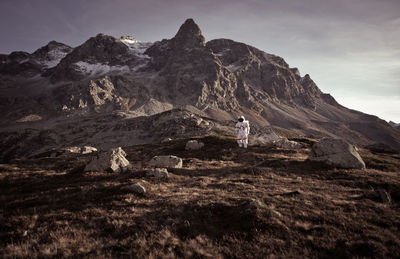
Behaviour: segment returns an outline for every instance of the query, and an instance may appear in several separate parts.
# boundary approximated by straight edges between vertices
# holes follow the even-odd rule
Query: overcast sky
[[[378,116],[384,119],[400,122],[400,0],[142,0],[0,0],[0,53],[7,54],[16,50],[32,52],[53,39],[75,47],[100,32],[118,37],[124,34],[132,35],[141,41],[152,41],[173,37],[186,18],[194,18],[202,30],[206,40],[218,38],[228,38],[249,44],[267,52],[283,57],[291,67],[298,67],[302,75],[309,74],[323,92],[330,93],[342,104],[348,107]]]

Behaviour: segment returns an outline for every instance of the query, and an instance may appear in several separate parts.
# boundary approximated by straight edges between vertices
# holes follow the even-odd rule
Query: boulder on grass
[[[97,148],[89,146],[83,146],[80,151],[81,154],[88,154],[93,152],[97,152]]]
[[[166,168],[153,168],[155,169],[150,169],[150,170],[146,172],[146,176],[148,177],[163,178],[168,178],[168,172]]]
[[[165,139],[161,140],[161,143],[165,143],[170,142],[174,139],[170,138],[164,138]]]
[[[104,152],[99,153],[92,159],[90,163],[86,165],[84,171],[107,171],[116,172],[116,173],[129,171],[131,168],[130,162],[125,158],[126,154],[124,150],[120,147]]]
[[[273,142],[273,144],[277,147],[285,149],[301,149],[302,147],[303,146],[299,143],[294,141],[291,141],[286,138],[280,138],[280,139]]]
[[[187,150],[200,150],[203,146],[204,148],[204,143],[200,142],[199,142],[196,140],[191,140],[187,142],[185,148]]]
[[[182,159],[176,156],[170,155],[166,155],[168,156],[156,156],[151,159],[148,164],[149,166],[161,168],[182,168],[183,163]]]
[[[249,145],[258,145],[263,146],[272,144],[275,140],[276,141],[280,139],[280,136],[275,133],[271,128],[267,128],[263,129],[262,133],[257,134],[253,135],[249,138]]]
[[[310,156],[310,160],[315,161],[323,162],[329,165],[342,168],[359,169],[366,169],[365,164],[353,145],[347,143],[344,139],[323,138],[312,146],[312,151]]]
[[[128,185],[121,188],[123,190],[131,192],[138,194],[142,194],[146,193],[146,188],[142,185],[140,183],[136,183],[134,184]]]

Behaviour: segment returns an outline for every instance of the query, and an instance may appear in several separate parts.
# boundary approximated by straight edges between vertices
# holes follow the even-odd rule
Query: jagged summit
[[[205,46],[205,40],[199,27],[194,21],[193,19],[189,18],[183,23],[174,38],[175,42],[182,46],[184,45],[187,46]]]
[[[72,47],[69,46],[63,43],[52,40],[49,43],[42,47],[38,49],[34,52],[31,54],[39,53],[48,52],[52,50],[57,48],[60,49],[65,49],[72,50]]]

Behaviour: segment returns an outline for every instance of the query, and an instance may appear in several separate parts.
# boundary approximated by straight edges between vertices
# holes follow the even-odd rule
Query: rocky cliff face
[[[192,112],[223,124],[241,114],[245,114],[252,124],[259,126],[272,126],[301,135],[317,137],[327,136],[344,138],[353,143],[363,145],[379,142],[400,149],[400,131],[379,118],[348,109],[338,104],[332,96],[321,92],[308,74],[302,77],[298,69],[291,67],[280,57],[266,53],[254,47],[227,39],[218,39],[206,42],[199,27],[192,19],[188,19],[180,28],[173,38],[150,43],[141,42],[129,36],[118,38],[102,34],[91,38],[78,47],[72,48],[60,43],[53,42],[31,54],[23,52],[14,52],[9,55],[0,55],[0,80],[1,102],[0,107],[4,112],[3,130],[10,127],[14,129],[30,127],[27,123],[12,125],[26,116],[35,115],[27,118],[44,118],[36,124],[45,123],[48,118],[59,118],[59,121],[85,118],[88,120],[101,114],[123,113],[126,118],[152,115],[176,108],[184,107]]]

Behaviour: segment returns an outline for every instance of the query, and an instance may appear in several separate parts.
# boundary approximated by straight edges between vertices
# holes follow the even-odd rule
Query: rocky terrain
[[[170,258],[175,257],[218,258],[278,257],[293,258],[396,258],[400,256],[400,206],[400,154],[379,153],[364,149],[358,150],[368,169],[341,169],[308,160],[314,139],[291,139],[301,144],[302,148],[286,149],[270,145],[251,146],[246,150],[238,148],[233,137],[212,136],[195,139],[205,144],[198,150],[187,150],[187,139],[173,140],[158,144],[148,144],[125,147],[126,157],[131,163],[131,171],[123,173],[111,173],[104,171],[86,171],[85,166],[95,157],[97,153],[84,154],[71,153],[55,156],[43,154],[30,159],[18,159],[0,166],[1,205],[1,238],[0,253],[2,257],[99,257]],[[158,171],[150,171],[152,156],[173,155],[182,158],[181,167]]]
[[[199,27],[192,19],[187,19],[173,38],[150,43],[141,42],[129,36],[116,38],[101,33],[74,48],[53,41],[33,53],[17,52],[0,56],[0,106],[3,118],[0,124],[0,162],[20,155],[31,156],[43,151],[75,145],[93,145],[100,148],[114,146],[148,143],[160,140],[161,134],[157,132],[157,119],[163,114],[174,121],[187,120],[181,117],[184,109],[185,115],[203,119],[209,126],[200,126],[205,136],[216,130],[232,127],[237,115],[242,114],[257,128],[271,127],[280,131],[288,131],[297,136],[320,138],[326,136],[342,138],[359,146],[379,144],[400,151],[400,130],[377,117],[348,109],[338,104],[332,96],[321,92],[308,74],[302,76],[297,68],[290,67],[281,57],[266,53],[254,47],[227,39],[217,39],[206,42]],[[162,127],[164,139],[184,131],[189,135],[184,124],[169,126],[171,132]],[[146,136],[136,131],[147,132],[157,136]]]
[[[0,56],[0,107],[2,111],[0,126],[0,186],[1,190],[0,257],[34,257],[235,258],[259,257],[310,258],[365,258],[400,258],[400,212],[400,132],[398,125],[342,106],[331,96],[321,91],[308,74],[302,76],[297,68],[291,67],[281,58],[245,44],[226,39],[205,40],[200,29],[192,19],[187,19],[173,38],[150,43],[141,42],[130,36],[115,37],[99,34],[74,48],[54,41],[32,53],[18,52]],[[238,149],[233,131],[237,116],[245,114],[251,125],[249,149]]]

